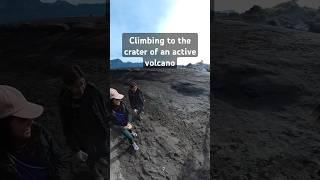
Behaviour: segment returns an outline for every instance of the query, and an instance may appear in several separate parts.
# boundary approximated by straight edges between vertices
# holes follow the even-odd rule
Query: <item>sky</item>
[[[133,32],[142,33],[198,33],[198,57],[188,58],[178,58],[178,64],[185,65],[189,63],[196,63],[202,60],[209,65],[210,61],[210,0],[133,0],[110,0],[110,13],[111,17],[110,32],[110,59],[114,59],[118,58],[126,62],[128,61],[133,62],[142,62],[142,58],[126,58],[122,57],[122,33],[135,33]],[[85,3],[102,3],[106,0],[66,0],[74,4]],[[53,2],[57,0],[41,0],[44,2]]]
[[[253,6],[254,5],[258,5],[265,8],[271,7],[283,2],[287,2],[289,0],[214,0],[215,4],[214,3],[215,9],[216,11],[227,10],[235,10],[239,12],[243,12],[247,10]],[[320,5],[320,0],[299,0],[298,2],[301,6],[305,6],[309,7],[318,8]]]
[[[194,58],[178,58],[178,64],[182,64],[185,65],[191,62],[192,63],[200,62],[202,60],[209,65],[210,61],[210,0],[203,0],[201,1],[195,0],[134,0],[136,1],[129,0],[110,0],[110,13],[111,17],[110,32],[111,59],[119,58],[125,62],[142,62],[142,58],[122,58],[122,33],[135,33],[133,32],[142,33],[198,33],[198,38],[199,48],[198,57]]]

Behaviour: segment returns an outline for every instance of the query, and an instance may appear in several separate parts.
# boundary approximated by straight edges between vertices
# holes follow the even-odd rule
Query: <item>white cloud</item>
[[[197,58],[178,58],[178,64],[182,64],[185,65],[189,63],[195,63],[203,60],[205,63],[210,64],[210,1],[208,0],[196,1],[198,0],[175,0],[172,7],[169,11],[168,16],[164,20],[164,21],[159,27],[159,32],[168,33],[198,33],[198,54],[199,54]]]

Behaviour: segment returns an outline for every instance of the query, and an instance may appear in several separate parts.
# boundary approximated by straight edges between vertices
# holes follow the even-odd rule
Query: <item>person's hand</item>
[[[138,114],[138,110],[137,109],[133,109],[134,115],[137,115]]]
[[[132,125],[129,123],[125,126],[123,127],[126,129],[132,129]]]
[[[80,160],[84,162],[86,162],[88,158],[88,154],[80,150],[80,151],[77,152],[76,157]]]

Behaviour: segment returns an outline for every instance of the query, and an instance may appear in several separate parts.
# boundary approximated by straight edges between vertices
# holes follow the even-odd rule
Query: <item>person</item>
[[[112,88],[110,88],[110,97],[112,108],[112,113],[114,117],[113,120],[113,128],[116,129],[120,130],[122,134],[129,142],[136,151],[139,150],[139,147],[134,140],[134,137],[138,137],[136,133],[132,131],[132,125],[130,122],[130,117],[129,112],[124,102],[123,101],[124,95],[120,94],[116,89]]]
[[[143,118],[144,108],[144,102],[145,102],[143,94],[139,87],[138,87],[136,82],[133,81],[129,83],[129,87],[128,94],[131,107],[136,117],[140,120],[144,119]]]
[[[108,139],[108,112],[106,100],[107,99],[97,88],[94,84],[86,81],[85,75],[78,65],[74,65],[63,67],[62,75],[62,79],[64,86],[60,94],[59,102],[60,106],[60,113],[63,127],[63,131],[66,138],[66,143],[78,158],[86,163],[93,172],[95,179],[104,179],[104,176],[109,176],[103,173],[99,168],[102,163],[108,166],[108,162],[105,161],[109,156],[109,146],[107,145]]]
[[[13,87],[4,85],[0,85],[0,141],[1,145],[0,156],[0,178],[6,180],[71,180],[71,175],[69,165],[70,165],[69,161],[68,154],[61,150],[52,137],[44,127],[37,123],[37,118],[40,117],[43,112],[43,106],[27,101],[20,91]]]

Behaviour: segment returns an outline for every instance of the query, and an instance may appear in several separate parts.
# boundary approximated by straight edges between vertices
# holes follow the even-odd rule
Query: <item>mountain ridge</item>
[[[11,23],[16,23],[28,21],[41,20],[53,18],[66,17],[75,17],[98,16],[103,16],[107,13],[106,8],[106,4],[81,4],[75,5],[70,3],[66,1],[59,0],[55,2],[50,3],[42,2],[39,0],[26,0],[22,1],[14,0],[0,0],[0,24]]]

